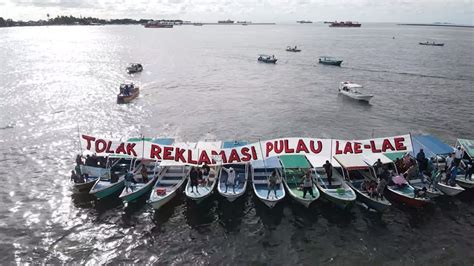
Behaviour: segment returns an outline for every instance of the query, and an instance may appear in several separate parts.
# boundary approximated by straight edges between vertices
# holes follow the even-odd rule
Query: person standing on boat
[[[194,167],[192,167],[190,171],[190,177],[191,189],[191,193],[195,192],[194,191],[194,186],[196,189],[196,193],[198,193],[199,195],[198,188],[198,181],[199,177],[198,170]]]
[[[416,159],[418,163],[419,167],[419,174],[418,172],[419,177],[421,177],[422,182],[424,181],[423,174],[424,170],[426,169],[425,164],[425,155],[423,149],[420,149],[420,150],[416,156]]]
[[[209,184],[209,178],[210,168],[205,162],[204,165],[202,167],[202,177],[203,181],[206,185],[207,187]]]
[[[461,150],[461,146],[458,146],[456,151],[453,153],[455,153],[454,162],[457,167],[459,167],[461,160],[463,156],[463,151]]]
[[[313,198],[315,198],[312,187],[313,187],[313,182],[311,172],[311,170],[307,170],[306,174],[303,177],[303,198],[305,198],[308,191]]]
[[[276,171],[277,170],[273,170],[271,175],[269,176],[268,183],[268,189],[267,198],[268,200],[271,191],[273,190],[274,191],[275,199],[277,196],[277,190],[276,192],[277,187],[278,177]]]
[[[231,167],[228,169],[224,167],[222,169],[227,172],[228,177],[227,175],[226,188],[225,192],[226,194],[228,190],[228,186],[232,186],[233,192],[235,195],[235,177],[236,175],[234,169]]]
[[[469,156],[468,161],[466,164],[465,171],[465,177],[464,177],[467,181],[467,179],[472,180],[472,176],[474,172],[474,167],[472,159]]]
[[[454,162],[455,153],[452,153],[451,155],[446,158],[446,160],[445,171],[448,172],[451,168],[453,166]]]
[[[327,159],[326,162],[323,166],[323,167],[325,170],[327,177],[329,186],[332,186],[332,165]]]
[[[374,164],[373,166],[375,169],[377,176],[378,177],[380,177],[382,175],[383,171],[383,165],[380,159],[380,157]]]
[[[141,173],[143,183],[148,183],[148,174],[146,166],[142,164]]]
[[[128,171],[124,178],[125,178],[125,183],[126,191],[127,193],[129,189],[133,192],[132,182],[134,182],[134,173],[133,175],[132,171]]]

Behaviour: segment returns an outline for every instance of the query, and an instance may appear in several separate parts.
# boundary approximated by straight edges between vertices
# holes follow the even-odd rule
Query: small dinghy
[[[440,43],[425,41],[427,42],[419,42],[419,45],[430,46],[444,46],[444,43]]]
[[[135,201],[143,196],[147,196],[156,181],[159,169],[159,165],[158,161],[142,161],[138,169],[138,174],[134,175],[135,182],[133,182],[130,188],[125,187],[119,197],[124,203],[127,203]],[[146,178],[144,178],[145,172],[146,170]]]
[[[390,198],[400,203],[405,204],[412,207],[419,208],[425,206],[431,202],[429,198],[425,196],[417,194],[415,188],[406,181],[403,176],[398,175],[392,177],[392,184],[388,185],[386,191]]]
[[[134,99],[138,97],[139,93],[139,87],[136,86],[132,83],[128,84],[121,84],[120,87],[120,91],[118,95],[117,96],[117,103],[121,104],[130,102]]]
[[[273,55],[272,56],[268,55],[261,54],[260,56],[259,54],[258,61],[261,62],[266,63],[270,63],[274,64],[276,63],[278,59]]]
[[[320,195],[319,191],[314,181],[312,185],[312,190],[314,197],[307,193],[306,197],[304,197],[303,186],[303,177],[306,175],[307,171],[311,171],[311,166],[308,161],[304,155],[283,155],[279,157],[279,158],[283,171],[283,182],[290,196],[297,202],[301,204],[306,207],[309,207],[311,203],[318,199]]]
[[[353,189],[357,196],[357,200],[363,203],[368,207],[379,212],[385,212],[392,204],[383,196],[385,181],[379,181],[376,175],[375,171],[371,165],[373,165],[372,159],[356,154],[347,154],[345,155],[335,155],[334,158],[342,167],[341,171],[346,179],[346,183]],[[383,186],[382,192],[379,194],[377,190],[379,185]],[[384,182],[383,185],[378,182]],[[340,171],[332,171],[336,173]],[[389,163],[391,161],[387,159]]]
[[[333,57],[327,56],[320,56],[318,62],[321,64],[326,65],[341,66],[343,60],[339,60]]]
[[[364,94],[362,93],[357,89],[362,88],[364,87],[360,85],[353,83],[347,81],[345,82],[341,82],[339,88],[339,93],[356,100],[363,101],[368,103],[373,97],[373,95]]]
[[[281,166],[278,157],[272,157],[265,160],[258,160],[252,162],[252,184],[255,195],[267,206],[270,208],[272,208],[280,201],[284,199],[285,195],[285,191],[281,176]],[[270,187],[270,177],[275,170],[276,180],[274,189]]]
[[[162,207],[176,196],[178,192],[185,182],[189,173],[190,167],[173,161],[162,161],[160,164],[160,171],[156,182],[153,188],[149,198],[148,203],[156,210]]]
[[[79,173],[82,177],[84,182],[80,183],[74,183],[73,185],[73,189],[74,193],[88,193],[96,182],[98,178],[102,177],[106,177],[110,176],[110,169],[105,169],[107,168],[88,166],[84,165],[80,165],[80,173]]]
[[[126,69],[129,74],[140,72],[143,70],[143,66],[139,63],[133,63],[129,65]]]
[[[291,52],[301,52],[301,49],[298,49],[297,46],[291,47],[292,46],[287,46],[286,51]]]
[[[187,182],[185,189],[185,194],[187,198],[196,202],[199,203],[213,194],[214,189],[217,183],[217,175],[220,169],[216,166],[209,166],[209,173],[208,180],[204,180],[200,181],[197,187],[192,187],[190,178],[189,174]],[[219,150],[222,144],[220,141],[214,142],[201,142],[201,141],[197,143],[196,148],[199,150],[208,150],[210,155],[212,150]]]

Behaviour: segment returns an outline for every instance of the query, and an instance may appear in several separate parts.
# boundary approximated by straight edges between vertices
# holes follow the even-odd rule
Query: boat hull
[[[379,212],[384,212],[390,208],[391,204],[387,201],[386,203],[379,201],[373,199],[369,197],[364,193],[353,186],[353,184],[349,182],[346,182],[354,191],[356,194],[357,200],[365,204],[370,208]]]
[[[464,189],[458,185],[452,186],[448,185],[438,182],[435,186],[436,188],[445,194],[449,196],[455,196],[464,191]]]
[[[390,198],[400,203],[402,203],[412,207],[419,208],[423,207],[429,204],[430,202],[431,201],[425,198],[418,198],[410,197],[406,195],[404,195],[387,186],[388,187],[384,190]]]
[[[313,192],[315,196],[313,199],[310,195],[307,195],[307,198],[303,198],[302,196],[296,195],[296,194],[293,189],[291,189],[288,185],[286,181],[284,181],[285,188],[287,189],[287,192],[290,196],[292,198],[297,202],[307,208],[315,201],[320,197],[320,194],[318,189],[316,185],[313,185]]]
[[[179,189],[177,189],[171,192],[165,197],[163,197],[157,200],[149,201],[150,206],[151,205],[153,209],[157,210],[159,209],[170,201],[177,195],[177,190]]]
[[[117,181],[116,183],[107,187],[96,191],[92,190],[89,193],[94,195],[98,200],[109,197],[116,194],[124,188],[124,179]]]
[[[146,184],[146,185],[139,189],[128,194],[122,195],[120,197],[124,203],[132,202],[144,196],[149,194],[149,193],[153,187],[156,180],[155,178],[154,180]],[[122,193],[124,194],[124,192],[126,188],[124,188]]]
[[[285,195],[285,190],[283,184],[279,183],[277,191],[277,196],[275,196],[275,194],[273,190],[271,191],[269,196],[272,196],[268,198],[265,196],[268,195],[268,188],[266,189],[258,189],[254,183],[252,186],[255,194],[259,200],[267,206],[267,207],[272,208],[277,205],[280,201],[284,199]]]
[[[410,180],[409,182],[414,188],[422,190],[425,186],[426,190],[426,195],[430,198],[435,198],[444,195],[444,193],[443,193],[435,187],[433,186],[429,187],[429,185],[427,184],[422,183],[421,180],[418,179],[414,180]]]
[[[92,188],[96,182],[97,180],[97,178],[96,178],[92,180],[84,183],[76,183],[73,185],[73,189],[74,193],[88,193]]]
[[[272,64],[276,64],[276,63],[278,59],[264,59],[258,58],[258,61],[264,63]]]
[[[474,188],[474,181],[472,180],[464,179],[464,175],[463,177],[457,177],[456,182],[458,185],[466,189],[469,189]]]
[[[373,97],[373,95],[355,95],[351,93],[347,93],[343,91],[339,91],[341,94],[352,99],[360,101],[366,102],[368,103]]]
[[[137,88],[132,94],[127,96],[121,95],[117,95],[117,103],[119,104],[130,103],[131,101],[139,96],[139,88]]]
[[[320,59],[319,64],[328,65],[337,66],[341,66],[342,62],[343,62],[342,60],[334,61],[324,61],[321,60]]]
[[[205,189],[208,187],[198,187],[198,190],[201,190],[207,193],[202,193],[200,192],[199,194],[190,192],[189,190],[191,189],[191,183],[188,178],[188,181],[185,188],[185,194],[187,198],[197,203],[201,203],[202,202],[207,198],[211,196],[214,192],[214,188],[217,182],[216,180],[207,190]]]

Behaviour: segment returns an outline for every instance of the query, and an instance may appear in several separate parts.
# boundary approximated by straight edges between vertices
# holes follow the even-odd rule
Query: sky
[[[349,20],[363,22],[406,22],[421,23],[444,22],[474,25],[474,0],[0,0],[0,17],[9,18],[16,20],[32,20],[45,19],[48,13],[52,18],[59,15],[90,16],[108,19],[115,18],[179,19],[203,22],[213,22],[226,19],[281,23],[299,20],[325,21],[342,20]]]

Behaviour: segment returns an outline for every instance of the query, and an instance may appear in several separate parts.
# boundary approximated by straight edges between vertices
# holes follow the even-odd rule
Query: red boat
[[[329,26],[330,27],[361,27],[361,25],[360,23],[348,21],[344,22],[340,22],[334,21],[336,22],[332,22]]]
[[[391,186],[387,186],[385,191],[388,197],[393,200],[407,205],[412,207],[419,208],[424,206],[430,203],[431,201],[426,197],[419,196],[415,196],[415,190],[411,185],[407,184],[403,185],[405,186],[400,187],[396,185]]]

